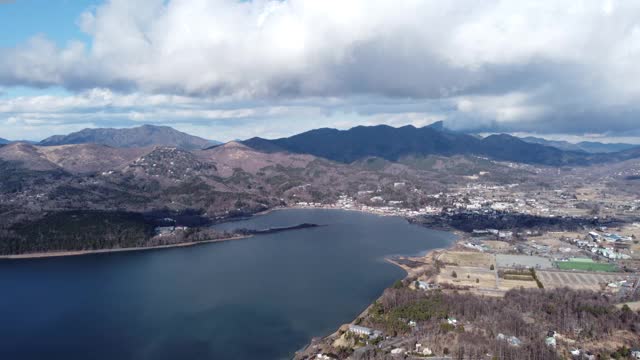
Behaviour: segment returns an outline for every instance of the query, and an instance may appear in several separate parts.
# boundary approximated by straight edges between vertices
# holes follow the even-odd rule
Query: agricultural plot
[[[587,262],[583,261],[568,261],[564,262],[557,262],[556,264],[559,269],[564,270],[594,271],[597,272],[613,272],[617,271],[617,267],[613,264],[603,263]]]
[[[440,256],[439,260],[447,264],[453,264],[457,266],[468,267],[479,267],[489,269],[491,265],[494,265],[494,259],[493,255],[485,253],[466,251],[447,251]]]
[[[537,283],[532,279],[523,280],[509,279],[500,279],[499,284],[499,289],[506,291],[513,289],[524,288],[538,288]]]
[[[496,288],[496,277],[495,272],[490,270],[487,268],[454,266],[446,266],[438,276],[437,281],[439,283],[447,283],[460,286],[469,286],[473,288]]]
[[[484,239],[483,244],[489,247],[492,251],[497,252],[506,252],[510,250],[515,248],[514,246],[508,243],[503,241],[489,240],[485,240]]]
[[[545,270],[536,272],[538,278],[547,289],[562,288],[566,287],[578,290],[587,290],[598,291],[602,289],[602,286],[614,281],[626,279],[623,274],[597,273],[592,272],[590,273],[574,272],[552,271]]]
[[[514,288],[538,288],[538,285],[534,278],[533,273],[528,270],[509,270],[507,271],[500,271],[499,288],[503,290],[507,291]]]

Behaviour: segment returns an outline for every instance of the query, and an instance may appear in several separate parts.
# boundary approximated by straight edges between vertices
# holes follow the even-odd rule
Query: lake
[[[312,209],[290,209],[276,211],[241,221],[215,225],[218,229],[229,230],[236,228],[263,229],[313,223],[325,226],[259,235],[246,239],[181,248],[42,259],[0,261],[0,359],[137,359],[286,359],[316,336],[328,335],[342,324],[351,321],[395,281],[404,277],[405,271],[383,260],[387,255],[411,255],[446,246],[456,238],[452,234],[423,228],[396,217],[382,217],[358,212]]]

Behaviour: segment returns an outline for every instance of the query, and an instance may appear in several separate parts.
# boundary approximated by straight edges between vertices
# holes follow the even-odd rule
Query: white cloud
[[[179,128],[201,128],[198,133],[202,135],[202,130],[208,136],[214,139],[228,140],[240,137],[256,136],[261,134],[245,129],[233,129],[239,123],[246,125],[259,120],[270,121],[280,118],[291,119],[295,117],[304,118],[323,115],[324,109],[310,104],[301,104],[263,105],[252,103],[245,106],[234,102],[222,102],[205,98],[170,95],[151,95],[139,93],[122,94],[106,89],[92,89],[73,95],[54,95],[24,96],[4,99],[0,98],[0,132],[4,137],[13,138],[39,139],[52,135],[52,131],[66,133],[88,127],[107,126],[119,127],[134,126],[148,123],[169,125]],[[284,134],[292,134],[281,126],[275,133]],[[223,135],[218,130],[222,128],[226,129]]]
[[[37,37],[24,46],[7,52],[11,59],[3,63],[4,80],[71,86],[129,86],[148,91],[196,93],[221,93],[248,96],[264,96],[290,92],[305,95],[335,91],[391,91],[391,89],[361,89],[345,71],[362,71],[361,76],[391,82],[387,75],[399,71],[398,66],[413,65],[412,71],[426,87],[437,86],[438,93],[464,90],[468,86],[492,79],[490,66],[522,65],[532,61],[543,61],[593,66],[590,70],[621,67],[627,69],[629,60],[639,60],[637,36],[639,23],[640,5],[627,2],[618,6],[609,1],[583,1],[570,6],[556,1],[525,3],[509,1],[412,1],[396,2],[364,0],[341,1],[333,0],[316,1],[310,0],[269,1],[202,0],[143,1],[112,0],[80,16],[80,27],[94,39],[89,50],[74,42],[64,49],[56,49],[52,42]],[[438,75],[429,71],[429,66],[479,76],[470,81],[453,78],[446,82],[429,83]],[[425,94],[407,84],[406,93]]]
[[[297,102],[313,102],[313,114],[356,114],[347,118],[389,115],[386,121],[424,123],[445,117],[460,128],[485,124],[517,130],[518,124],[527,127],[560,126],[564,132],[602,131],[602,116],[607,117],[615,131],[629,131],[639,127],[629,119],[640,114],[637,107],[640,95],[640,2],[587,0],[570,3],[551,1],[523,2],[503,0],[476,1],[472,0],[442,1],[330,0],[242,1],[233,0],[109,0],[79,16],[78,26],[92,38],[89,46],[73,41],[61,49],[41,35],[16,48],[0,50],[0,85],[61,86],[79,93],[75,96],[56,98],[38,97],[1,101],[0,110],[5,116],[33,116],[34,112],[65,114],[70,118],[120,117],[143,122],[158,116],[171,119],[287,118]],[[431,103],[446,109],[439,112],[429,108]],[[421,101],[426,109],[414,110]],[[386,105],[374,107],[374,99]],[[368,98],[364,106],[358,101]]]
[[[547,110],[544,106],[540,105],[530,104],[531,94],[520,92],[514,92],[498,96],[465,96],[456,99],[458,110],[463,113],[467,113],[481,118],[494,120],[498,123],[504,123],[535,119],[543,115]]]
[[[289,136],[316,127],[334,127],[345,129],[361,124],[373,125],[386,124],[397,126],[409,125],[424,126],[445,118],[441,113],[416,110],[424,110],[412,103],[386,108],[394,112],[381,113],[380,109],[368,110],[368,106],[379,106],[367,102],[363,99],[341,100],[331,99],[310,99],[267,104],[214,100],[206,98],[169,95],[151,95],[139,93],[122,94],[106,89],[91,89],[77,94],[28,96],[0,99],[0,136],[5,138],[38,140],[59,133],[68,133],[90,127],[130,127],[148,123],[171,126],[200,136],[223,141],[256,136],[275,137]]]

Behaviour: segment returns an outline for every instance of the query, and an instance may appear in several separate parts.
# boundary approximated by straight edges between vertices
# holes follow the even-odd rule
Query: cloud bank
[[[0,101],[0,120],[32,121],[36,113],[43,122],[58,117],[61,124],[113,122],[128,124],[141,120],[198,124],[198,120],[231,121],[229,126],[284,126],[284,121],[297,118],[313,127],[315,120],[328,125],[364,122],[422,123],[445,118],[451,127],[465,130],[640,136],[640,3],[629,1],[576,1],[571,4],[549,0],[536,2],[452,0],[448,1],[322,0],[251,1],[221,0],[111,0],[78,16],[78,26],[92,38],[90,44],[71,40],[61,48],[40,34],[20,46],[0,50],[0,86],[64,87],[74,94],[45,99],[4,99]],[[111,101],[98,94],[111,94]]]

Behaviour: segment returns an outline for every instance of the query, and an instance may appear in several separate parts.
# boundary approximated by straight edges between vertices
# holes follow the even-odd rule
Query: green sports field
[[[613,264],[601,263],[590,262],[578,261],[570,261],[566,262],[558,262],[556,263],[559,269],[564,270],[571,270],[592,271],[613,272],[617,271],[617,267]]]

